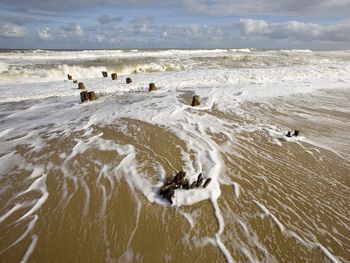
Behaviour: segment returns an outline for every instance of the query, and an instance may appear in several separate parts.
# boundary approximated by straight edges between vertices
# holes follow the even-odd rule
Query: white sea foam
[[[5,72],[8,70],[8,64],[4,62],[0,62],[0,73]]]
[[[263,214],[263,216],[269,216],[270,218],[275,224],[279,229],[280,231],[286,235],[294,238],[299,242],[305,246],[309,247],[318,248],[331,262],[335,263],[339,263],[340,261],[326,248],[321,244],[317,242],[306,239],[304,239],[299,235],[293,231],[286,229],[286,227],[277,219],[275,215],[270,212],[264,205],[255,200],[254,202],[259,208]]]
[[[23,257],[20,262],[21,263],[26,263],[28,260],[30,256],[34,250],[36,246],[38,240],[38,236],[37,235],[33,235],[32,238],[32,240]]]
[[[290,49],[286,50],[280,50],[281,52],[290,53],[309,53],[313,52],[312,50],[308,49]]]
[[[231,52],[237,52],[248,53],[252,52],[252,50],[247,48],[244,48],[240,49],[230,49]]]
[[[13,207],[0,217],[0,223],[1,223],[5,220],[12,214],[16,211],[23,207],[25,205],[18,203],[16,203]]]

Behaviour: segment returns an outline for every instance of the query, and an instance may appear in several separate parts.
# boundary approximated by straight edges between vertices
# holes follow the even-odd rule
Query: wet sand
[[[156,192],[158,187],[166,178],[160,177],[160,167],[164,168],[164,173],[168,178],[183,168],[183,152],[188,153],[188,158],[195,162],[197,155],[179,137],[168,128],[131,119],[121,119],[118,123],[94,128],[92,133],[75,132],[68,135],[64,131],[58,136],[51,134],[49,126],[39,137],[46,142],[42,149],[34,151],[31,145],[18,143],[13,154],[21,157],[8,174],[1,174],[0,181],[1,196],[0,219],[0,254],[2,262],[19,262],[27,256],[29,262],[223,262],[227,260],[215,239],[219,226],[213,205],[208,199],[189,206],[173,207],[150,202],[135,186],[134,178],[119,168],[126,155],[94,142],[92,138],[98,136],[119,145],[133,145],[136,152],[135,160],[141,164],[137,172],[155,186],[150,190]],[[305,101],[294,104],[276,100],[277,104],[247,103],[240,105],[246,114],[221,112],[215,107],[202,113],[230,123],[234,141],[225,133],[205,132],[220,150],[225,169],[219,179],[221,192],[218,202],[225,225],[220,238],[235,262],[307,262],[350,261],[350,202],[349,151],[349,144],[344,135],[348,123],[336,127],[331,123],[320,123],[304,115],[286,114],[292,108],[305,113],[313,109],[313,116],[328,114],[330,119],[350,119],[350,113],[345,111],[316,109]],[[305,140],[293,141],[271,136],[268,123],[277,123],[283,127],[300,127],[303,138],[322,137],[330,139],[328,133],[337,135],[340,154],[324,147],[318,147]],[[193,94],[178,95],[179,102],[187,103]],[[44,167],[37,175],[32,175],[33,167]],[[79,149],[79,140],[85,142],[90,147]],[[263,129],[248,130],[250,126],[264,125]],[[255,123],[257,116],[265,121],[259,124]],[[45,201],[36,208],[38,200]],[[28,191],[33,182],[37,182],[33,188]],[[19,138],[9,138],[10,142]],[[17,205],[16,211],[9,213]]]

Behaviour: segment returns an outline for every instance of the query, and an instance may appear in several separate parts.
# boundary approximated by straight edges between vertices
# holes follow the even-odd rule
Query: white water
[[[217,68],[199,69],[190,67],[184,68],[179,67],[174,71],[168,72],[161,67],[150,65],[160,72],[144,73],[140,69],[138,74],[132,76],[133,84],[125,84],[125,72],[129,74],[134,68],[119,72],[120,78],[116,81],[102,78],[100,72],[107,69],[101,65],[93,67],[63,65],[55,69],[46,70],[33,68],[21,72],[22,83],[17,83],[15,78],[0,79],[0,103],[16,102],[25,107],[16,110],[11,104],[1,107],[1,113],[5,115],[1,118],[0,145],[0,175],[4,176],[22,159],[12,152],[18,142],[32,144],[32,150],[37,151],[46,144],[38,137],[39,131],[48,132],[52,138],[58,138],[56,131],[64,131],[66,135],[79,131],[85,132],[84,140],[77,140],[71,152],[62,153],[63,164],[61,170],[67,179],[72,180],[76,187],[81,184],[84,188],[86,214],[90,200],[90,193],[83,180],[70,173],[69,168],[64,165],[75,156],[91,148],[114,151],[123,156],[122,161],[113,170],[113,176],[117,176],[122,172],[130,186],[143,194],[150,201],[160,205],[169,206],[167,202],[159,198],[154,186],[160,187],[165,176],[163,167],[159,166],[159,182],[155,184],[139,172],[143,165],[136,160],[136,148],[132,145],[120,145],[102,138],[102,134],[90,136],[96,126],[106,126],[118,123],[123,131],[122,118],[138,120],[165,128],[173,133],[191,149],[196,157],[193,162],[186,151],[182,152],[183,166],[190,181],[194,181],[199,173],[203,171],[204,179],[213,178],[207,189],[181,190],[176,191],[173,205],[178,207],[191,205],[200,201],[209,199],[213,205],[218,223],[218,230],[216,235],[207,239],[213,241],[225,256],[228,262],[233,262],[232,256],[220,238],[226,225],[217,202],[221,192],[220,186],[225,169],[221,155],[227,148],[214,142],[207,133],[223,133],[234,142],[234,138],[231,134],[235,124],[226,120],[216,118],[206,113],[215,109],[225,112],[244,115],[238,104],[245,102],[266,102],[274,98],[291,96],[295,94],[310,94],[322,89],[342,90],[350,88],[350,62],[342,61],[336,63],[322,59],[315,64],[284,67],[256,68]],[[10,64],[57,60],[68,61],[83,61],[104,57],[175,57],[183,60],[201,57],[220,57],[229,53],[254,53],[255,51],[245,49],[241,50],[179,50],[157,51],[77,51],[73,52],[41,51],[0,55],[0,71],[7,72]],[[22,203],[9,206],[6,212],[0,216],[0,223],[24,206],[28,208],[27,212],[18,219],[32,218],[30,229],[35,225],[37,212],[46,201],[49,194],[46,188],[46,167],[31,167],[30,186],[18,196],[34,191],[42,194],[33,205]],[[95,91],[99,97],[98,101],[81,104],[77,85],[64,79],[68,72],[83,81],[87,89]],[[283,138],[284,127],[273,126],[258,122],[256,126],[244,125],[234,129],[249,131],[255,130],[268,131],[273,139]],[[195,108],[183,103],[178,97],[192,91],[201,96],[202,104]],[[313,56],[312,51],[288,50],[262,52],[254,55],[262,60],[271,53],[282,53]],[[283,232],[288,232],[283,224],[261,204],[257,203],[259,207],[279,228]],[[37,237],[32,235],[32,241],[22,261],[26,262],[37,242]],[[318,246],[332,262],[338,262],[330,251],[320,245]],[[240,197],[240,186],[232,182],[235,199]],[[148,93],[149,82],[155,82],[158,88],[156,92]],[[185,215],[192,228],[193,222],[190,215]],[[253,258],[246,249],[247,257]],[[311,60],[317,60],[316,54]],[[54,127],[47,128],[50,123]]]

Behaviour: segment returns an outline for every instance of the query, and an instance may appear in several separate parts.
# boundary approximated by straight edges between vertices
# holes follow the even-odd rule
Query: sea
[[[335,51],[246,49],[130,49],[108,50],[0,50],[0,262],[266,262],[350,262],[350,50]],[[183,184],[175,185],[171,197],[165,198],[159,192],[181,171],[185,172],[185,180],[195,187],[188,189]],[[82,103],[77,82],[84,82],[85,90],[95,92],[97,100]],[[199,95],[200,105],[192,106],[192,98]],[[149,83],[154,83],[157,90],[149,92]],[[112,80],[111,73],[117,73],[118,79]],[[101,71],[107,71],[109,77],[103,77]],[[132,83],[126,84],[126,78],[131,78]],[[299,131],[298,136],[293,136],[295,130]],[[285,136],[290,130],[292,137]],[[203,181],[197,180],[200,173]]]

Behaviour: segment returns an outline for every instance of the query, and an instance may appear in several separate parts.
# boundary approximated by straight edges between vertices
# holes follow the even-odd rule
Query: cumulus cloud
[[[37,33],[40,39],[43,40],[52,40],[53,38],[53,36],[51,30],[47,27],[41,29],[37,29]]]
[[[310,23],[306,23],[295,21],[290,21],[282,23],[268,23],[263,20],[242,19],[235,25],[240,31],[242,37],[263,37],[277,40],[280,39],[288,39],[300,41],[317,41],[340,42],[350,42],[350,24],[345,23],[325,25]]]
[[[19,25],[0,20],[0,37],[9,38],[19,38],[25,36],[26,32],[25,28]]]
[[[206,46],[210,45],[214,46],[218,46],[220,40],[221,44],[225,39],[225,36],[229,36],[230,32],[226,26],[214,26],[195,24],[175,24],[173,25],[169,25],[163,26],[158,29],[159,35],[164,39],[170,40],[174,42],[174,43],[179,42],[185,43],[187,46],[196,45]]]
[[[84,32],[79,24],[75,22],[72,22],[62,27],[62,31],[61,29],[62,35],[64,37],[80,37],[84,35]]]

